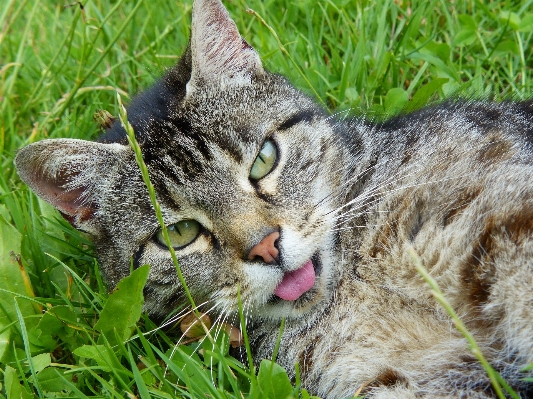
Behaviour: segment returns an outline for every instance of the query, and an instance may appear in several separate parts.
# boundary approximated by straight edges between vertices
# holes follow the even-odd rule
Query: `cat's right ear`
[[[223,5],[220,0],[195,0],[193,4],[192,16],[191,35],[189,47],[191,59],[191,78],[187,85],[187,91],[189,95],[200,87],[203,81],[220,85],[239,85],[249,83],[252,75],[262,75],[264,71],[258,54],[240,35],[236,25]]]
[[[105,183],[105,176],[109,174],[110,166],[114,164],[125,151],[126,147],[119,144],[106,144],[73,139],[49,139],[28,145],[19,151],[15,159],[15,165],[21,179],[39,196],[60,211],[67,220],[75,227],[89,232],[93,231],[91,221],[98,208],[98,203],[96,193],[97,186]]]

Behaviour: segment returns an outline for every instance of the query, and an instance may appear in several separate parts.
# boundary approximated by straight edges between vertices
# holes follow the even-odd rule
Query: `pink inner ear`
[[[42,169],[35,171],[33,181],[38,184],[38,194],[50,203],[61,212],[64,217],[72,224],[76,220],[79,222],[87,220],[91,218],[96,210],[94,204],[89,204],[82,200],[85,188],[78,188],[70,190],[65,189],[65,186],[77,176],[74,173],[65,171],[65,169],[61,170],[56,176],[52,176],[43,172]]]
[[[60,211],[75,227],[81,227],[80,223],[94,217],[97,207],[97,202],[94,195],[93,188],[98,186],[99,181],[127,147],[119,144],[106,144],[74,139],[49,139],[31,144],[19,150],[15,160],[15,164],[21,179],[30,186],[33,191]]]
[[[75,216],[79,216],[78,221],[84,221],[89,219],[94,215],[95,208],[83,203],[79,200],[85,190],[81,189],[77,189],[69,191],[62,191],[53,186],[50,186],[49,197],[53,206],[60,210],[64,217],[72,223],[75,219]],[[71,217],[66,217],[67,215]]]

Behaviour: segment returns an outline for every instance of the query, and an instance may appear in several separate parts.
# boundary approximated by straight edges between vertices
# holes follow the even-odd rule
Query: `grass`
[[[3,397],[198,397],[207,393],[216,398],[300,396],[305,399],[309,395],[292,384],[274,362],[263,361],[256,376],[228,355],[229,342],[226,333],[215,334],[214,343],[208,339],[175,349],[176,337],[160,330],[149,334],[156,326],[133,305],[123,310],[141,321],[111,330],[105,316],[121,300],[107,295],[87,238],[72,229],[54,210],[38,199],[19,181],[12,164],[17,148],[43,138],[64,137],[94,139],[100,132],[92,117],[99,108],[118,116],[117,90],[126,99],[149,85],[175,62],[187,44],[191,2],[97,0],[78,3],[49,1],[5,0],[0,6],[0,366]],[[528,97],[532,93],[533,57],[533,1],[501,2],[427,0],[399,1],[303,0],[290,2],[278,0],[235,0],[225,3],[244,37],[258,50],[267,69],[287,75],[300,88],[313,95],[332,112],[349,110],[377,117],[419,107],[424,103],[458,93],[499,99]],[[139,296],[143,276],[137,273],[127,282]],[[202,348],[203,358],[195,353]]]

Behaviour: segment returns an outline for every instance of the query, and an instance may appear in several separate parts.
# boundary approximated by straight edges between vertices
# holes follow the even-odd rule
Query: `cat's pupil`
[[[267,140],[264,144],[260,152],[254,162],[250,171],[249,177],[253,180],[258,180],[264,177],[271,172],[275,165],[278,156],[276,146],[272,140]]]
[[[184,220],[177,223],[171,225],[167,227],[169,237],[171,246],[176,249],[182,248],[187,245],[193,242],[200,233],[200,225],[197,221],[193,220]],[[158,243],[166,247],[167,245],[163,235],[161,228],[156,235]]]

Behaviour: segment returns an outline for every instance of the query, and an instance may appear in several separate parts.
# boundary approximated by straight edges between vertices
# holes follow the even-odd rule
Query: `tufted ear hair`
[[[63,215],[74,227],[91,232],[91,221],[98,207],[95,189],[105,183],[105,178],[126,147],[116,143],[106,144],[73,139],[48,139],[29,145],[19,150],[15,160],[15,165],[20,177],[36,194],[59,210]]]
[[[192,71],[191,78],[187,86],[187,95],[199,88],[203,82],[208,82],[222,84],[245,84],[249,82],[252,75],[262,74],[264,71],[258,54],[240,35],[234,22],[227,11],[219,0],[195,0],[193,5],[190,46],[192,58]]]

